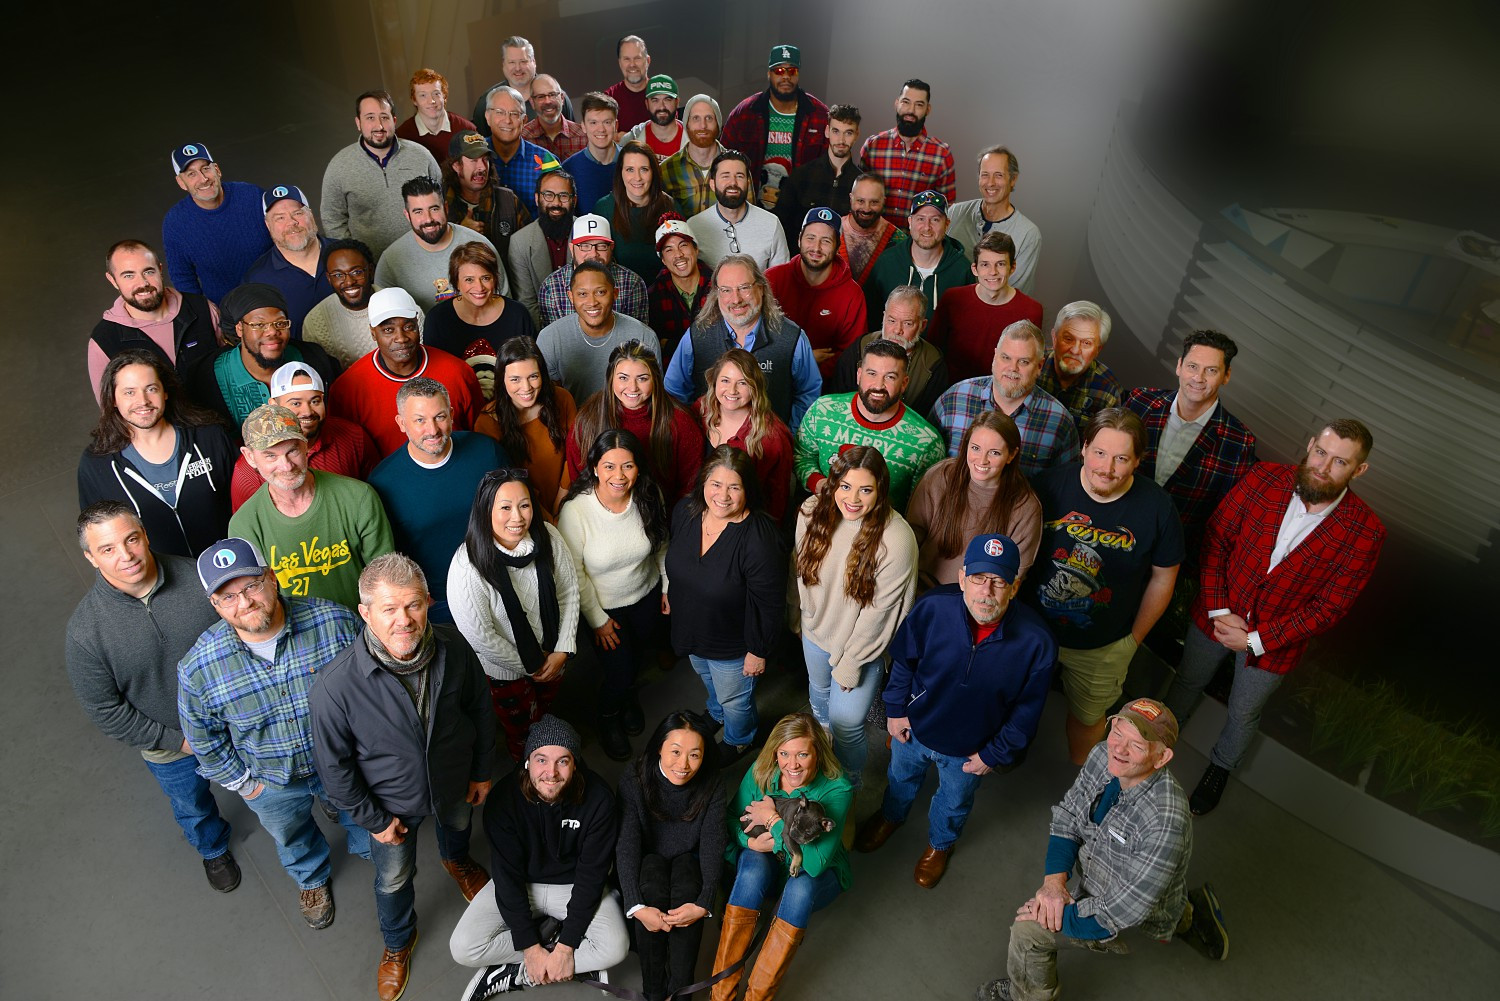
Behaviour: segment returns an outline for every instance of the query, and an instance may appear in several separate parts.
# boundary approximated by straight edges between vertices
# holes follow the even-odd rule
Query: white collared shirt
[[[1203,430],[1220,405],[1218,400],[1206,411],[1195,420],[1189,421],[1180,416],[1177,404],[1178,397],[1174,395],[1166,424],[1161,434],[1158,445],[1154,476],[1156,483],[1163,486],[1176,471]]]
[[[451,131],[451,126],[448,113],[444,110],[440,128],[435,130],[427,128],[421,115],[419,114],[415,116],[415,120],[418,136],[435,135]]]

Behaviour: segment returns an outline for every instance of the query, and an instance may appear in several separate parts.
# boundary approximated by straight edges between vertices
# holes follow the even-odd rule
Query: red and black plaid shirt
[[[886,185],[884,217],[904,231],[907,227],[907,215],[912,198],[929,188],[942,194],[951,205],[956,199],[956,176],[953,156],[947,143],[933,138],[923,131],[908,145],[908,141],[893,128],[868,137],[861,149],[859,159],[864,169],[880,176]]]
[[[699,285],[690,307],[675,285],[671,274],[664,269],[648,287],[649,325],[661,343],[663,355],[661,365],[665,369],[681,337],[687,332],[710,291],[710,282],[705,270],[700,268]]]

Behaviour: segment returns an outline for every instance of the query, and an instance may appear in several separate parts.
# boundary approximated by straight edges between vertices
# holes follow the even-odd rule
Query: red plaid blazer
[[[1191,611],[1197,627],[1213,635],[1207,612],[1224,607],[1245,618],[1253,630],[1258,630],[1266,655],[1258,657],[1251,651],[1248,663],[1270,673],[1285,674],[1297,665],[1309,639],[1329,629],[1347,613],[1374,570],[1386,530],[1371,509],[1350,490],[1332,513],[1268,575],[1266,569],[1295,485],[1296,467],[1291,464],[1260,462],[1229,491],[1208,522],[1201,557],[1201,587]]]

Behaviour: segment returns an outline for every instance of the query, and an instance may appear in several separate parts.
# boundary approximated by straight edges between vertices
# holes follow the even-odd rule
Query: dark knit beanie
[[[235,326],[250,312],[265,307],[279,308],[284,314],[289,311],[285,296],[276,287],[263,283],[247,283],[239,286],[224,295],[219,303],[220,328],[229,337],[236,338]]]
[[[530,727],[525,743],[524,754],[527,759],[539,748],[545,746],[561,746],[576,755],[580,752],[581,741],[576,731],[570,724],[551,714],[546,714]]]

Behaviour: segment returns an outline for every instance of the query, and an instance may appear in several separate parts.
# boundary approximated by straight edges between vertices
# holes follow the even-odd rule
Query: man
[[[813,207],[827,206],[840,216],[848,215],[851,209],[850,196],[853,184],[863,172],[851,159],[859,139],[861,115],[857,107],[840,103],[830,108],[826,134],[828,142],[825,154],[796,167],[782,184],[774,210],[781,222],[788,240],[792,239],[804,214]]]
[[[760,203],[769,208],[776,205],[780,184],[794,168],[818,158],[827,146],[828,108],[824,103],[800,88],[800,50],[796,45],[779,44],[771,47],[767,64],[767,89],[742,100],[731,112],[723,127],[723,142],[730,150],[738,150],[747,157],[751,183],[756,184]]]
[[[1097,358],[1109,337],[1112,324],[1109,314],[1092,302],[1082,300],[1069,303],[1059,310],[1054,320],[1051,335],[1052,347],[1045,358],[1038,380],[1038,385],[1063,404],[1073,416],[1081,434],[1095,414],[1105,409],[1119,406],[1124,395],[1123,388],[1113,372]]]
[[[66,665],[71,684],[84,713],[105,735],[136,749],[160,787],[186,840],[199,853],[209,885],[218,892],[228,893],[238,887],[242,874],[229,848],[230,826],[222,819],[207,782],[196,772],[196,761],[183,734],[177,712],[177,662],[217,617],[196,581],[190,559],[152,552],[143,524],[128,504],[108,499],[85,507],[77,521],[78,544],[98,575],[68,621],[66,636]]]
[[[802,330],[782,313],[756,260],[744,253],[726,257],[714,272],[712,294],[706,298],[689,333],[681,338],[663,378],[668,393],[686,406],[707,392],[706,372],[728,348],[739,347],[753,354],[764,376],[771,409],[795,432],[823,387],[810,343]]]
[[[712,187],[710,170],[719,155],[726,151],[719,139],[721,116],[718,102],[704,93],[690,98],[683,108],[683,119],[687,143],[682,149],[663,160],[660,165],[663,187],[689,217],[695,216],[714,203],[715,195]]]
[[[457,548],[463,543],[473,499],[484,476],[493,469],[510,465],[508,457],[492,438],[472,431],[454,431],[452,408],[447,390],[434,379],[419,377],[405,382],[396,393],[396,423],[408,439],[406,447],[387,456],[370,475],[369,482],[379,495],[392,526],[396,548],[414,559],[429,581],[435,621],[451,622],[446,600],[447,570]]]
[[[464,1001],[479,1001],[510,990],[573,979],[591,979],[625,959],[630,941],[619,903],[606,889],[618,828],[611,786],[584,764],[579,755],[580,738],[570,725],[549,713],[532,726],[526,739],[524,764],[507,777],[484,804],[484,827],[492,848],[492,881],[469,905],[450,938],[450,949],[457,964],[480,968],[462,994]]]
[[[453,404],[455,428],[471,431],[483,402],[483,393],[473,369],[463,360],[447,352],[421,344],[420,311],[412,297],[402,288],[387,288],[372,294],[368,312],[370,334],[375,346],[332,384],[332,413],[361,425],[373,438],[383,456],[405,446],[408,440],[396,423],[396,394],[403,383],[420,375],[432,378],[446,386]]]
[[[730,148],[716,157],[709,171],[715,203],[693,216],[690,221],[700,243],[699,248],[704,264],[714,269],[728,255],[743,254],[751,256],[762,270],[787,261],[789,257],[785,236],[777,219],[771,212],[749,202],[751,167],[747,155]]]
[[[812,347],[822,377],[826,383],[832,376],[840,354],[866,331],[866,308],[863,290],[853,281],[846,262],[837,256],[840,222],[834,211],[826,206],[809,209],[803,220],[798,238],[798,255],[790,261],[767,270],[766,277],[773,293],[786,314],[804,330]]]
[[[700,266],[696,239],[688,222],[680,217],[665,215],[655,233],[656,248],[665,268],[648,288],[649,304],[649,325],[661,342],[665,355],[670,358],[682,337],[691,329],[693,322],[711,293],[711,284],[705,270]]]
[[[609,220],[600,215],[586,214],[572,220],[569,247],[570,262],[555,270],[542,281],[538,293],[540,320],[543,327],[553,324],[574,310],[571,291],[573,272],[576,266],[592,259],[604,266],[616,291],[615,306],[618,311],[643,324],[649,319],[649,299],[644,281],[638,275],[614,261],[614,243]]]
[[[891,129],[870,136],[861,147],[859,159],[863,169],[880,175],[886,184],[885,218],[894,225],[903,226],[907,221],[915,198],[921,193],[931,190],[943,195],[943,210],[956,199],[956,176],[953,156],[949,144],[929,136],[924,125],[931,110],[931,87],[924,80],[913,78],[904,82],[895,103],[896,125]]]
[[[880,451],[889,469],[891,507],[904,512],[910,493],[927,469],[945,457],[941,435],[901,400],[909,382],[906,350],[890,341],[876,340],[867,346],[861,359],[856,393],[823,396],[812,405],[797,432],[794,465],[796,481],[815,494],[827,475],[829,461],[846,445],[870,445]]]
[[[357,637],[357,623],[351,610],[318,598],[282,597],[256,545],[243,538],[228,538],[206,549],[197,561],[197,576],[221,620],[204,631],[178,664],[178,712],[183,733],[197,759],[200,776],[242,796],[275,843],[279,861],[298,886],[300,912],[311,929],[324,929],[335,920],[329,845],[315,819],[315,803],[324,793],[314,767],[307,698],[322,669]],[[350,854],[369,857],[369,835],[340,812]]]
[[[580,103],[583,127],[587,141],[585,148],[564,161],[562,165],[574,178],[580,207],[587,211],[593,211],[597,202],[612,191],[616,160],[619,151],[617,122],[618,108],[613,98],[598,92],[591,92],[584,95]]]
[[[547,149],[521,138],[521,131],[526,115],[524,98],[515,88],[501,84],[491,89],[487,95],[485,117],[490,129],[493,172],[500,184],[514,192],[532,217],[539,215],[536,197],[539,177],[547,171],[560,168],[560,160]]]
[[[285,298],[277,288],[268,284],[250,283],[236,287],[221,299],[219,315],[221,331],[230,343],[217,356],[200,364],[192,375],[191,394],[195,400],[225,418],[231,426],[238,426],[251,411],[269,401],[271,374],[285,362],[298,361],[310,364],[329,382],[338,374],[338,367],[318,344],[293,342],[290,337],[291,323]]]
[[[288,305],[287,314],[292,323],[290,333],[292,340],[301,340],[303,320],[314,306],[333,292],[326,276],[325,257],[329,241],[319,236],[317,223],[304,193],[293,185],[277,185],[266,191],[262,199],[266,227],[271,236],[272,246],[247,269],[243,282],[268,284],[280,290]]]
[[[960,381],[944,392],[931,412],[931,421],[946,436],[949,456],[956,456],[964,433],[979,413],[996,408],[1013,419],[1020,433],[1022,447],[1019,462],[1023,473],[1030,478],[1043,470],[1076,460],[1080,455],[1076,425],[1064,407],[1036,385],[1043,354],[1040,330],[1029,321],[1018,321],[1003,330],[994,354],[990,375]]]
[[[539,117],[537,85],[540,79],[533,44],[521,36],[510,36],[501,42],[502,60],[504,80],[495,86],[508,86],[514,90],[522,105],[523,113],[529,118]],[[494,139],[489,126],[484,124],[489,106],[488,99],[493,87],[475,105],[473,116],[477,128],[489,138]],[[559,88],[559,102],[562,113],[568,119],[574,119],[573,106],[567,94]]]
[[[327,414],[325,383],[316,370],[301,362],[288,362],[273,372],[270,388],[272,403],[285,408],[295,414],[308,445],[309,468],[362,480],[366,479],[381,458],[377,445],[365,430],[353,422]],[[231,509],[237,511],[265,482],[242,454],[234,465],[231,484]]]
[[[649,79],[651,59],[645,42],[640,36],[631,34],[620,38],[617,43],[617,61],[623,78],[605,89],[603,93],[615,102],[619,116],[618,129],[620,133],[627,133],[641,123],[651,119],[652,113],[649,102]]]
[[[550,379],[570,392],[575,400],[582,401],[606,387],[607,359],[614,348],[629,341],[638,341],[661,358],[661,345],[651,329],[638,319],[615,311],[616,289],[610,269],[600,260],[585,260],[572,268],[568,276],[572,310],[546,326],[538,333],[537,346],[547,360]]]
[[[890,340],[908,352],[908,387],[902,395],[903,402],[919,414],[928,414],[952,382],[943,352],[923,337],[927,306],[925,294],[914,286],[899,286],[887,297],[881,328],[864,335],[846,349],[840,357],[830,385],[833,393],[853,392],[857,387],[861,359],[868,345],[878,339]]]
[[[470,857],[472,807],[484,803],[492,784],[495,724],[485,674],[474,651],[455,628],[429,624],[427,581],[417,563],[398,552],[374,560],[360,575],[358,612],[365,625],[360,639],[350,644],[326,667],[309,700],[315,764],[331,801],[370,834],[377,914],[385,949],[377,968],[377,994],[381,1001],[396,1001],[406,987],[417,930],[414,885],[417,832],[424,819],[433,817],[441,862],[469,901],[489,883],[489,874]]]
[[[473,131],[475,127],[473,122],[448,109],[449,87],[447,79],[435,70],[423,67],[412,74],[408,93],[414,106],[414,113],[396,128],[397,137],[419,142],[444,168],[452,155],[451,148],[453,135],[466,130]]]
[[[945,213],[947,202],[939,192],[927,190],[912,199],[909,223],[910,239],[889,245],[875,262],[864,284],[869,311],[877,310],[891,289],[899,285],[916,285],[928,295],[932,308],[948,290],[974,283],[974,275],[959,243],[946,235],[949,222]]]
[[[1186,336],[1176,368],[1179,384],[1177,391],[1138,388],[1130,390],[1123,405],[1141,418],[1147,434],[1147,445],[1139,471],[1163,487],[1175,503],[1183,525],[1187,568],[1196,569],[1206,523],[1228,490],[1252,468],[1256,461],[1255,436],[1220,403],[1220,391],[1230,381],[1232,361],[1238,350],[1234,341],[1216,330],[1196,330]]]
[[[1182,658],[1166,702],[1185,723],[1225,657],[1235,657],[1227,720],[1189,804],[1194,815],[1207,814],[1218,805],[1230,772],[1241,763],[1257,728],[1262,709],[1285,675],[1297,666],[1311,638],[1328,630],[1346,615],[1373,572],[1385,537],[1385,527],[1365,502],[1349,490],[1351,482],[1366,472],[1374,437],[1358,420],[1338,419],[1326,423],[1308,443],[1306,455],[1298,465],[1263,462],[1256,465],[1231,488],[1208,522],[1201,555],[1201,585],[1193,606]]]
[[[530,220],[530,215],[514,192],[499,183],[492,170],[489,143],[474,130],[463,130],[452,138],[448,163],[444,168],[443,196],[447,218],[453,224],[463,226],[484,236],[496,250],[502,263],[506,261],[510,237]]]
[[[581,125],[567,117],[572,114],[571,103],[554,76],[539,73],[534,79],[529,105],[535,109],[534,116],[526,121],[521,130],[521,137],[549,151],[561,162],[586,147],[587,139]],[[567,115],[563,112],[567,101]]]
[[[418,143],[397,137],[393,101],[389,94],[380,90],[363,92],[356,100],[357,141],[334,154],[324,174],[321,207],[326,234],[335,239],[354,238],[368,245],[377,259],[409,229],[398,192],[406,182],[421,175],[441,183],[441,171],[435,158]]]
[[[1042,885],[1017,911],[1008,942],[1007,977],[983,985],[977,993],[981,1001],[1052,1001],[1059,993],[1056,960],[1059,934],[1097,952],[1126,952],[1124,945],[1110,946],[1120,934],[1134,927],[1162,942],[1181,935],[1211,959],[1227,958],[1228,940],[1216,897],[1210,884],[1186,893],[1185,880],[1192,849],[1192,826],[1179,782],[1166,768],[1178,737],[1178,725],[1171,712],[1158,701],[1144,697],[1131,702],[1111,718],[1108,741],[1093,748],[1084,767],[1060,803],[1053,808]],[[1080,876],[1075,892],[1067,887],[1075,868]],[[1126,850],[1117,846],[1127,838]]]
[[[644,143],[655,153],[659,162],[679,152],[688,145],[687,129],[677,116],[679,91],[673,78],[663,73],[650,77],[646,91],[646,100],[649,117],[628,130],[626,138]]]
[[[192,558],[223,535],[229,519],[228,488],[234,453],[228,437],[214,414],[186,404],[170,366],[159,353],[132,347],[113,358],[104,369],[98,422],[91,433],[92,441],[82,454],[76,474],[80,509],[108,499],[129,503],[160,552]]]
[[[956,378],[970,378],[984,374],[989,366],[1000,331],[1021,319],[1040,326],[1043,314],[1042,304],[1010,286],[1009,277],[1013,267],[1015,249],[1008,234],[997,231],[985,235],[973,249],[971,271],[976,280],[975,284],[951,288],[944,292],[932,317],[930,338],[944,349]]]
[[[854,181],[850,193],[850,210],[842,219],[840,254],[848,260],[854,278],[862,287],[867,283],[876,262],[888,247],[908,240],[906,232],[888,222],[883,215],[885,184],[879,176],[871,173],[861,173]]]
[[[543,326],[539,297],[541,284],[554,272],[569,262],[575,203],[574,183],[571,175],[559,168],[543,175],[538,182],[537,198],[540,214],[535,221],[519,230],[511,239],[507,254],[514,297],[524,305],[538,327]]]
[[[378,290],[374,282],[375,266],[370,249],[358,240],[331,241],[327,248],[325,264],[328,281],[334,291],[309,313],[303,324],[303,341],[321,346],[340,367],[346,369],[370,351],[370,327],[368,308],[371,296]],[[419,331],[425,318],[419,309],[417,320]]]
[[[180,292],[166,286],[157,255],[146,243],[127,239],[112,245],[106,255],[106,279],[119,294],[90,334],[86,355],[89,384],[98,402],[101,378],[108,361],[127,349],[140,348],[159,352],[183,380],[197,364],[218,350],[218,309],[201,294]]]
[[[1020,584],[1021,553],[1006,535],[979,535],[968,542],[958,584],[937,587],[922,595],[902,622],[891,645],[891,673],[882,696],[892,741],[889,780],[880,810],[861,823],[854,846],[859,852],[875,852],[904,823],[931,765],[937,769],[938,784],[929,809],[927,847],[913,871],[917,884],[930,889],[940,881],[971,809],[982,777],[994,771],[1004,774],[1020,764],[1035,736],[1049,689],[1057,644],[1032,609],[1012,603]]]
[[[1039,611],[1058,637],[1062,686],[1067,705],[1066,732],[1072,763],[1083,766],[1091,749],[1104,737],[1107,713],[1120,696],[1127,671],[1136,650],[1169,605],[1184,552],[1181,525],[1172,502],[1154,481],[1135,474],[1145,447],[1145,431],[1137,417],[1120,407],[1100,411],[1083,437],[1083,462],[1054,468],[1035,476],[1031,482],[1043,509],[1042,538],[1027,584],[1026,601]]]
[[[375,557],[393,550],[392,530],[377,495],[367,483],[308,467],[308,445],[296,415],[286,408],[269,403],[253,412],[244,422],[242,456],[266,482],[230,519],[230,532],[249,540],[270,559],[268,565],[286,595],[324,598],[352,609],[358,602],[358,573]]]
[[[247,268],[271,246],[261,211],[262,189],[246,182],[224,182],[220,166],[202,143],[190,142],[177,147],[170,155],[177,185],[187,195],[168,210],[162,223],[162,245],[172,286],[184,294],[200,294],[215,302],[240,282]]]
[[[404,214],[410,228],[407,234],[390,245],[380,257],[376,268],[375,279],[377,285],[384,288],[400,287],[409,292],[424,312],[430,311],[437,303],[454,297],[458,293],[450,284],[448,262],[452,250],[467,243],[480,242],[494,250],[494,245],[484,236],[470,227],[455,227],[448,221],[441,186],[430,178],[418,177],[403,184],[401,194],[405,206]],[[502,268],[496,292],[503,295],[510,290]]]
[[[1010,237],[1015,248],[1011,285],[1029,295],[1034,294],[1036,266],[1042,238],[1036,225],[1010,203],[1020,169],[1016,156],[1004,146],[994,145],[981,149],[978,159],[978,186],[982,198],[953,203],[947,212],[952,223],[950,232],[965,248],[966,253],[971,254],[981,238],[992,232],[1000,232]]]

